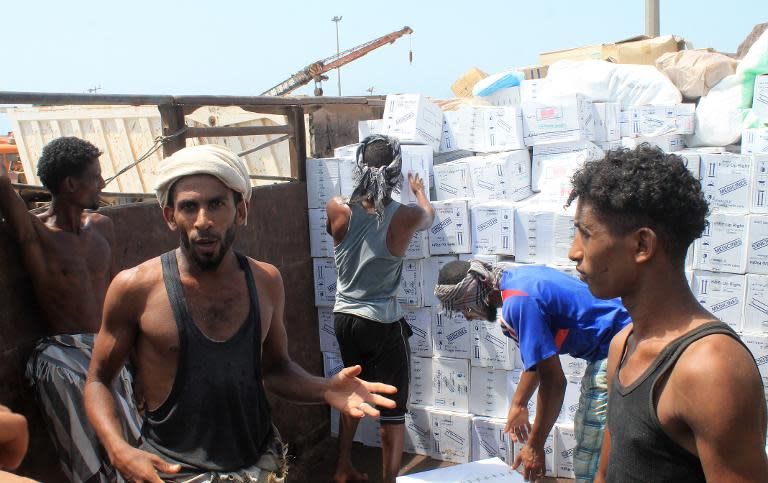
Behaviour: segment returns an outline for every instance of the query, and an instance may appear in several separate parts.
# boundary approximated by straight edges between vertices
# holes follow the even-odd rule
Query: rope
[[[186,125],[176,132],[167,136],[162,135],[155,138],[152,146],[140,157],[136,161],[121,169],[116,173],[105,181],[105,185],[108,184],[119,176],[123,174],[138,165],[153,154],[163,146],[163,144],[187,131],[188,127]]]

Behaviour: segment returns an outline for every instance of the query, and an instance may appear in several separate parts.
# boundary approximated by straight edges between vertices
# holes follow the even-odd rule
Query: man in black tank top
[[[184,149],[163,161],[158,174],[158,195],[168,227],[180,233],[181,247],[119,274],[108,290],[102,326],[96,342],[85,390],[87,414],[116,469],[129,481],[150,482],[171,481],[268,481],[285,473],[282,445],[272,423],[264,387],[279,397],[303,403],[327,403],[352,417],[379,416],[375,407],[390,408],[395,403],[375,392],[394,393],[394,387],[358,380],[360,366],[347,368],[330,380],[309,375],[289,358],[284,323],[284,287],[276,267],[243,256],[232,251],[236,225],[245,224],[251,191],[247,171],[235,154],[220,146],[199,146]],[[132,447],[123,439],[115,412],[115,401],[108,388],[129,353],[134,352],[146,407],[140,448]]]
[[[633,322],[613,338],[609,352],[607,373],[609,382],[608,419],[597,482],[768,482],[768,460],[765,453],[766,431],[766,404],[761,380],[755,361],[735,333],[701,306],[690,291],[684,272],[684,261],[688,247],[702,233],[708,208],[699,182],[687,169],[680,158],[644,144],[633,150],[608,151],[603,160],[588,163],[574,174],[569,204],[578,197],[575,223],[577,230],[569,255],[592,293],[599,298],[621,297]]]

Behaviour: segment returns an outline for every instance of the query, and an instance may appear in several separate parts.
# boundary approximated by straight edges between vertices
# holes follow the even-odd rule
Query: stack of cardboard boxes
[[[526,81],[499,106],[472,106],[444,114],[425,97],[413,94],[387,96],[384,119],[360,122],[360,137],[379,132],[399,138],[403,148],[403,174],[418,172],[428,183],[436,216],[432,228],[415,235],[407,252],[399,298],[413,332],[409,413],[406,420],[406,451],[458,463],[497,456],[511,464],[516,448],[502,428],[523,367],[513,341],[502,334],[498,323],[469,321],[441,313],[433,293],[440,268],[451,260],[477,258],[496,263],[550,265],[575,276],[568,252],[574,235],[573,208],[562,208],[570,192],[570,177],[584,162],[600,158],[605,150],[647,142],[680,155],[690,171],[699,177],[712,209],[708,230],[689,252],[686,263],[692,290],[706,308],[741,332],[760,363],[768,359],[768,210],[765,193],[768,180],[768,154],[731,154],[722,149],[684,150],[683,135],[692,132],[693,105],[657,106],[622,110],[616,103],[594,103],[580,95],[552,98],[539,95],[537,81]],[[333,330],[332,308],[335,291],[335,271],[332,239],[325,233],[325,203],[333,196],[350,196],[357,144],[336,149],[335,158],[307,160],[310,235],[315,274],[315,295],[327,376],[342,366]],[[560,357],[569,382],[559,421],[548,439],[546,469],[549,476],[572,477],[573,417],[578,406],[579,388],[586,363],[566,356]],[[367,445],[380,445],[376,420],[364,419],[355,438]],[[406,204],[416,202],[406,182],[396,199]],[[747,143],[748,149],[768,151],[768,147]],[[531,418],[535,417],[535,394],[529,407]],[[768,383],[768,365],[760,365]],[[768,137],[758,129],[754,138]],[[338,414],[332,417],[337,432]]]

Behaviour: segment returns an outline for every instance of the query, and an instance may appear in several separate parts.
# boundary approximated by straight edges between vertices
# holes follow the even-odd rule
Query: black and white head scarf
[[[347,203],[354,203],[366,200],[373,200],[376,213],[379,219],[383,218],[384,201],[390,197],[392,192],[399,193],[402,186],[402,160],[400,144],[396,139],[382,135],[372,135],[365,138],[358,148],[356,156],[356,165],[353,171],[353,180],[356,187]],[[386,142],[392,151],[393,161],[387,166],[373,168],[366,165],[364,158],[366,148],[373,142]]]
[[[503,269],[479,260],[470,260],[470,267],[464,279],[455,285],[435,285],[434,293],[440,302],[442,311],[450,316],[460,313],[467,308],[479,308],[490,305],[490,294],[499,288],[500,281]],[[474,289],[471,288],[474,282]]]

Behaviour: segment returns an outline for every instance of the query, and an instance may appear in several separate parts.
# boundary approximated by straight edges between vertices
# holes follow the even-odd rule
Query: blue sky
[[[451,97],[450,84],[472,65],[490,73],[509,67],[536,63],[540,52],[622,39],[644,32],[644,0],[564,0],[459,2],[455,1],[335,1],[315,2],[296,0],[291,2],[201,1],[47,1],[5,2],[2,9],[6,67],[0,76],[0,91],[84,92],[97,84],[107,93],[257,95],[308,64],[336,53],[336,36],[331,16],[341,15],[340,40],[342,50],[409,25],[415,34],[383,47],[341,69],[343,95],[363,95],[372,86],[376,95],[391,92],[419,92],[440,98]],[[693,42],[695,47],[711,47],[733,53],[755,23],[768,20],[768,3],[764,0],[661,0],[661,34],[675,33]],[[326,95],[336,95],[335,72],[324,86]],[[0,117],[0,133],[8,129],[8,123]],[[296,93],[312,95],[311,84]],[[413,65],[408,62],[409,47],[413,49]]]

